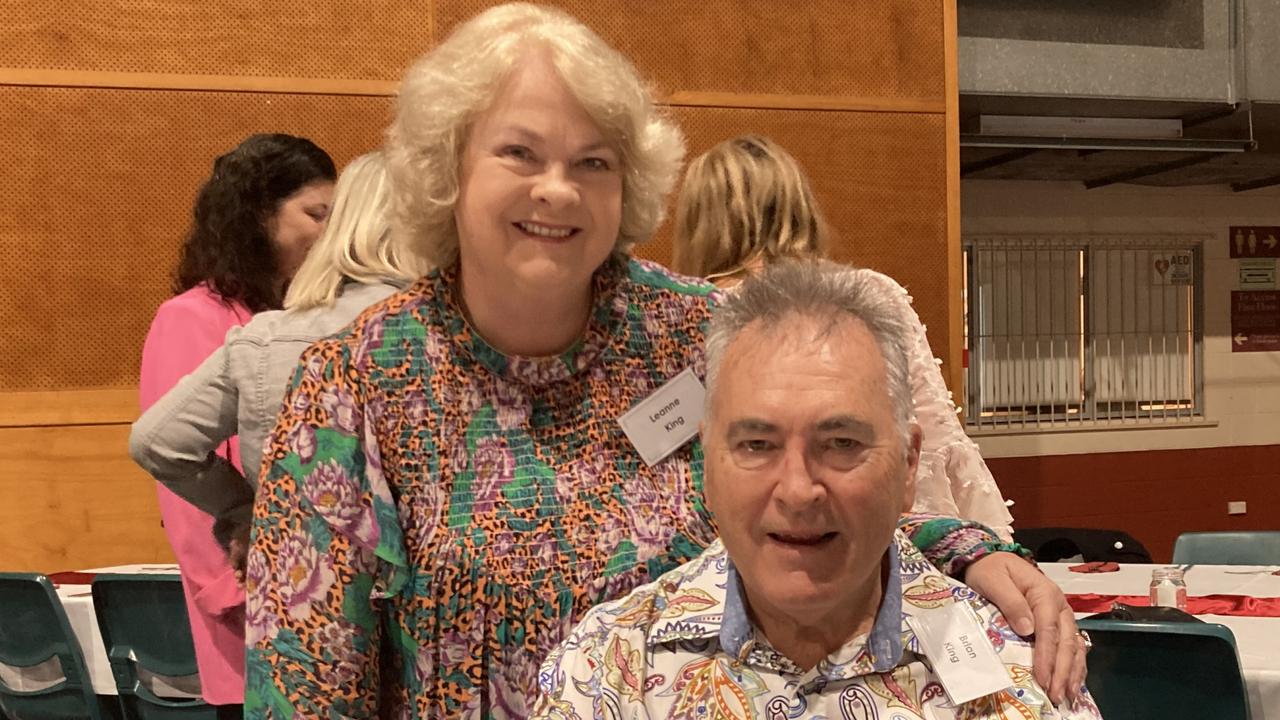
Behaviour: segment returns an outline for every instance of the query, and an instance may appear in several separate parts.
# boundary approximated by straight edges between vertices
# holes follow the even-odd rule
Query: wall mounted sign
[[[1280,258],[1280,226],[1229,226],[1229,257],[1234,258]]]
[[[1242,259],[1238,261],[1238,287],[1242,290],[1276,289],[1276,274],[1277,260],[1268,258],[1262,259]]]
[[[1280,291],[1231,291],[1231,335],[1233,352],[1249,352],[1280,351]]]
[[[1193,283],[1193,253],[1189,251],[1172,251],[1172,252],[1152,254],[1152,285],[1189,285]]]

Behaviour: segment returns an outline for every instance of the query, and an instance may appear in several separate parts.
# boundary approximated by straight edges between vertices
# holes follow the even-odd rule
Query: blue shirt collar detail
[[[888,672],[897,666],[903,651],[901,632],[902,624],[902,587],[897,540],[890,542],[887,550],[888,564],[887,581],[883,591],[881,604],[867,642],[875,672]],[[727,559],[725,601],[719,637],[721,648],[731,657],[742,659],[743,649],[754,636],[754,630],[747,611],[744,591],[741,580],[731,559]]]

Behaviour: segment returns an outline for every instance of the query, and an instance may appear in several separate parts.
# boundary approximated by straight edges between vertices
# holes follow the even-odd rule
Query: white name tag
[[[619,424],[645,463],[652,467],[683,445],[696,434],[703,416],[705,390],[691,368],[686,368],[619,418]]]
[[[991,644],[976,614],[966,602],[956,602],[908,619],[949,698],[956,705],[1006,689],[1013,685],[1013,680]]]

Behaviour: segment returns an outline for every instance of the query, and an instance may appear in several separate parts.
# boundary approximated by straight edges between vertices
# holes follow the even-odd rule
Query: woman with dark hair
[[[253,313],[282,307],[285,288],[323,228],[328,211],[337,170],[328,154],[309,140],[283,134],[262,134],[249,137],[236,148],[215,160],[212,175],[199,192],[193,211],[193,222],[182,249],[173,289],[178,295],[203,284],[228,303],[241,303]]]
[[[221,345],[228,329],[244,324],[255,312],[280,308],[287,284],[324,228],[329,211],[336,170],[330,156],[309,140],[282,134],[253,135],[214,162],[212,174],[197,194],[192,225],[181,250],[172,297],[159,307],[143,347],[140,380],[140,407],[144,411]],[[158,485],[161,514],[169,541],[180,565],[204,699],[219,708],[219,716],[240,717],[244,683],[244,596],[224,552],[212,536],[212,518]],[[218,452],[235,464],[240,455],[234,438]]]

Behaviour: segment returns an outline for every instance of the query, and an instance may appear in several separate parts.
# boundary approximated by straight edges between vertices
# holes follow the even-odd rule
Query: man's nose
[[[788,445],[778,469],[780,474],[775,491],[775,499],[790,511],[804,511],[818,504],[825,498],[826,488],[815,476],[804,443],[797,442]]]

